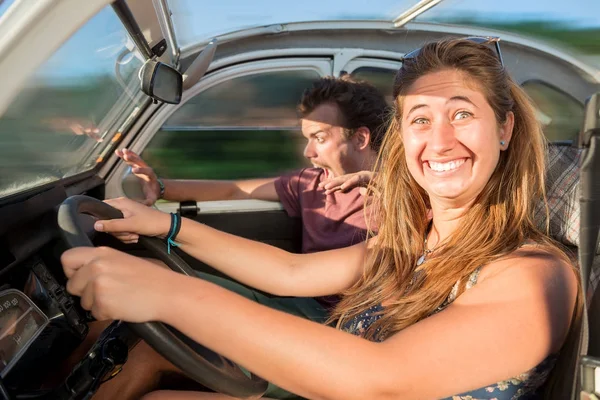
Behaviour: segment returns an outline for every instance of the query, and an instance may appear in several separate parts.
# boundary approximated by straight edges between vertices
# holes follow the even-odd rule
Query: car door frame
[[[276,59],[247,61],[223,67],[208,75],[190,89],[184,92],[181,103],[177,105],[164,105],[154,113],[135,135],[135,139],[127,147],[138,154],[144,150],[169,117],[187,102],[206,90],[229,80],[244,76],[281,71],[294,71],[301,70],[317,72],[321,76],[330,75],[332,70],[332,59],[327,57],[310,57],[296,58],[285,57]],[[241,211],[247,212],[256,209],[256,211],[281,210],[282,206],[277,202],[266,202],[258,200],[247,200],[242,203],[237,200],[227,200],[216,202],[211,202],[206,206],[203,201],[196,204],[200,210],[208,210],[212,213],[223,212],[234,212],[238,203]],[[121,162],[106,178],[106,197],[120,197],[125,195],[122,186],[122,181],[126,177],[128,166]],[[174,209],[168,202],[162,202],[157,206],[161,209]],[[287,129],[291,127],[281,127]]]

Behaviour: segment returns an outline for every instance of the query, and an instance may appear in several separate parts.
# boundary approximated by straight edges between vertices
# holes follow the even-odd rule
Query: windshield
[[[512,0],[506,0],[499,2],[492,2],[477,0],[444,0],[439,4],[417,17],[415,21],[449,23],[461,25],[469,25],[495,29],[530,37],[549,42],[553,45],[570,49],[579,54],[579,56],[590,64],[600,67],[600,0],[576,0],[572,1],[556,0],[538,0],[534,1]]]
[[[403,11],[414,5],[419,0],[379,0],[372,2],[361,0],[306,0],[298,2],[283,2],[279,0],[263,0],[259,2],[250,1],[242,2],[238,0],[225,0],[210,2],[203,2],[195,0],[169,0],[170,7],[178,41],[182,47],[222,34],[246,28],[273,24],[306,21],[341,20],[383,20],[390,21]]]
[[[530,1],[514,0],[495,2],[476,0],[444,0],[435,6],[417,17],[415,21],[448,23],[481,26],[538,38],[559,46],[571,48],[591,64],[600,65],[600,13],[600,0],[534,0]],[[216,2],[201,2],[194,0],[168,0],[179,45],[183,48],[219,35],[246,28],[289,22],[334,20],[382,20],[391,21],[416,4],[419,0],[378,0],[367,2],[360,0],[307,0],[300,2],[287,2],[283,8],[280,0],[263,0],[259,2],[242,2],[235,0],[224,0]]]
[[[80,173],[94,168],[126,121],[131,120],[130,116],[137,111],[146,97],[139,90],[138,71],[142,64],[139,58],[129,50],[134,48],[120,20],[109,5],[90,20],[40,67],[0,119],[0,198],[5,196]]]

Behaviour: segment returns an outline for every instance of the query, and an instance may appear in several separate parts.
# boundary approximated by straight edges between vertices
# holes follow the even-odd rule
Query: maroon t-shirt
[[[288,175],[282,176],[275,180],[275,187],[280,200],[287,213],[291,217],[301,217],[303,226],[302,239],[302,253],[309,253],[346,247],[364,241],[366,237],[366,222],[363,208],[364,204],[364,197],[360,192],[360,188],[355,188],[345,193],[338,191],[326,196],[324,189],[318,187],[319,183],[327,178],[325,172],[322,168],[306,168]]]
[[[339,191],[326,195],[324,189],[318,187],[319,183],[327,178],[325,172],[322,168],[306,168],[291,174],[282,176],[275,180],[275,187],[281,203],[290,217],[301,217],[303,229],[302,236],[302,253],[309,253],[347,247],[365,240],[367,232],[366,220],[363,208],[364,204],[364,197],[360,192],[360,188],[356,187],[345,193]],[[339,296],[334,295],[315,298],[324,308],[331,309],[339,300]]]

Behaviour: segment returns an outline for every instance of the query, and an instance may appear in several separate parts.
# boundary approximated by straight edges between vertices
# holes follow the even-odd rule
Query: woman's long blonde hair
[[[550,238],[536,227],[534,212],[540,200],[544,200],[545,140],[528,97],[506,72],[492,46],[461,39],[447,39],[426,44],[415,58],[406,60],[396,76],[394,84],[395,112],[385,137],[376,168],[378,172],[371,186],[371,194],[374,202],[369,221],[379,221],[377,237],[373,247],[367,252],[365,272],[359,281],[345,292],[341,301],[333,311],[332,318],[340,327],[368,308],[385,302],[385,314],[364,333],[367,338],[391,335],[432,314],[445,300],[457,281],[466,282],[468,276],[478,268],[514,251],[529,240],[565,259],[565,255]],[[424,272],[416,282],[412,282],[417,260],[424,252],[424,239],[428,226],[429,197],[408,171],[401,134],[404,97],[416,80],[428,74],[447,69],[463,72],[468,84],[481,90],[494,112],[498,124],[505,123],[508,112],[513,112],[515,117],[513,134],[507,150],[501,152],[498,164],[490,179],[474,203],[461,220],[460,226],[422,266]],[[459,295],[464,289],[464,284],[459,290]]]

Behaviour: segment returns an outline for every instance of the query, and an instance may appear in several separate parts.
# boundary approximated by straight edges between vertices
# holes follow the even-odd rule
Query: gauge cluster
[[[49,323],[48,317],[23,293],[14,289],[10,289],[0,292],[0,377],[5,378],[8,373],[20,357],[39,335]]]
[[[53,275],[40,258],[36,256],[19,266],[22,276],[18,285],[14,283],[8,288],[0,289],[0,380],[9,387],[37,387],[49,371],[84,339],[88,331],[87,323],[89,319],[73,298],[66,292],[64,287]]]

